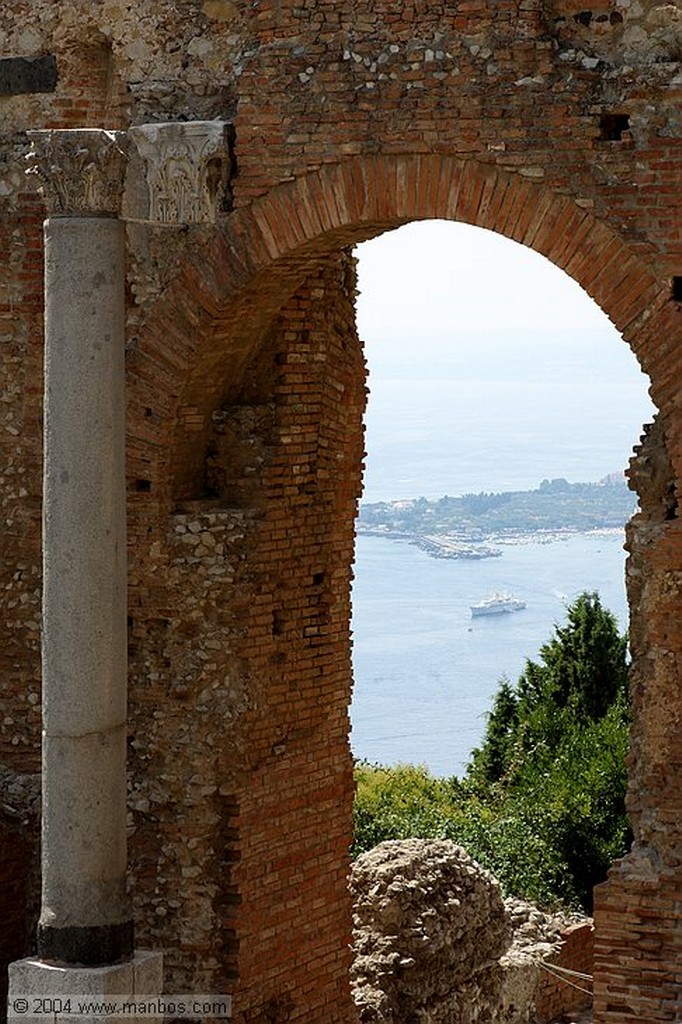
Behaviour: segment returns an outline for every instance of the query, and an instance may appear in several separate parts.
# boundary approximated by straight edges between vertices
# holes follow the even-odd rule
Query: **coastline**
[[[376,537],[414,545],[432,557],[442,559],[457,559],[478,560],[503,557],[505,547],[535,544],[548,544],[566,540],[578,536],[614,536],[623,532],[625,524],[621,526],[601,526],[583,529],[573,527],[526,530],[509,530],[473,535],[462,532],[450,534],[428,534],[403,530],[394,530],[380,526],[368,526],[358,521],[356,528],[357,535]]]

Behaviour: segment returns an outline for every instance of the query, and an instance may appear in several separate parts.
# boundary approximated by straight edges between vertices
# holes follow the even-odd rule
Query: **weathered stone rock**
[[[354,996],[362,1021],[401,1024],[429,1017],[433,1020],[464,1020],[461,1004],[465,987],[479,974],[493,966],[511,942],[511,929],[497,881],[468,856],[463,849],[448,841],[414,840],[384,842],[373,850],[360,856],[353,866],[350,885],[354,901],[354,962],[352,973]]]
[[[512,898],[502,899],[498,882],[451,841],[413,840],[386,842],[358,858],[352,869],[350,885],[354,901],[354,961],[351,973],[353,994],[361,1021],[373,1024],[480,1024],[493,1021],[497,1024],[541,1024],[561,1011],[587,1006],[592,999],[563,982],[562,970],[591,971],[591,925],[586,919],[564,914],[550,915],[524,901]]]

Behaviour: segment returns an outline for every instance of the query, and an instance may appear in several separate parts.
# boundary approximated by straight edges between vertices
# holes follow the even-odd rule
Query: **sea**
[[[624,579],[623,530],[504,545],[502,557],[475,561],[436,559],[409,543],[369,536],[357,537],[353,599],[354,696],[351,709],[353,754],[358,758],[382,764],[417,763],[439,776],[461,775],[485,728],[486,715],[501,679],[515,680],[565,617],[566,606],[583,590],[597,591],[624,631],[628,627]],[[366,502],[536,488],[543,479],[562,477],[572,482],[591,482],[624,470],[645,424],[655,413],[647,393],[648,381],[615,331],[558,331],[522,335],[501,331],[398,342],[369,351],[369,398],[366,422]],[[472,620],[469,606],[496,591],[509,591],[526,602],[526,609],[511,614]]]

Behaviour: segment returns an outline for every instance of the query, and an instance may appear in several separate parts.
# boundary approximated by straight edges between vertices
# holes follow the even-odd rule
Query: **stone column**
[[[212,224],[229,198],[229,126],[219,121],[139,126],[125,133],[86,129],[29,132],[33,145],[30,171],[39,177],[48,212],[45,228],[45,418],[43,540],[43,754],[42,895],[37,958],[14,962],[9,969],[9,1019],[27,1021],[27,996],[136,995],[161,992],[161,954],[133,951],[132,914],[126,894],[126,574],[124,426],[124,221],[171,228]]]
[[[103,965],[129,958],[133,950],[132,916],[126,893],[126,568],[124,434],[124,224],[118,219],[125,161],[121,135],[98,129],[31,132],[33,169],[39,175],[49,214],[45,224],[45,357],[43,551],[43,750],[42,899],[38,938],[38,957],[66,964]]]

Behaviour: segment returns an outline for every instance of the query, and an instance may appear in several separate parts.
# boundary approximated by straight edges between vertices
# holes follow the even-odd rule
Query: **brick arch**
[[[206,422],[219,397],[219,382],[228,372],[233,375],[247,362],[283,303],[310,271],[341,249],[414,220],[437,218],[463,222],[489,229],[540,253],[575,280],[592,297],[627,340],[652,382],[652,400],[664,411],[673,397],[671,361],[678,358],[666,345],[677,329],[674,304],[668,300],[667,283],[657,273],[655,252],[627,242],[586,206],[531,180],[472,161],[425,155],[360,157],[324,167],[284,185],[235,212],[192,261],[186,264],[154,312],[145,336],[151,352],[173,340],[173,361],[168,410],[177,427],[166,421],[164,434],[175,433],[173,468],[159,467],[161,478],[183,479],[205,436],[198,424]],[[145,361],[145,337],[137,359]],[[131,416],[140,414],[133,404]]]
[[[626,333],[649,306],[659,289],[649,254],[638,253],[585,206],[527,178],[472,161],[436,156],[380,156],[359,158],[318,170],[279,188],[238,213],[235,224],[228,224],[227,239],[245,237],[256,243],[253,252],[260,269],[299,252],[327,252],[341,244],[350,244],[414,220],[439,219],[458,221],[488,229],[536,250],[578,282],[606,313],[620,331]]]
[[[308,174],[278,188],[234,213],[222,234],[205,249],[205,261],[195,261],[193,272],[186,270],[186,281],[203,293],[209,309],[218,309],[229,295],[266,271],[275,272],[289,262],[301,263],[414,220],[439,219],[459,221],[486,228],[540,252],[580,284],[625,335],[631,336],[638,317],[645,313],[660,290],[654,267],[655,254],[628,243],[585,205],[530,180],[477,162],[437,156],[377,156],[355,158]],[[203,276],[206,263],[211,267],[208,285]]]

